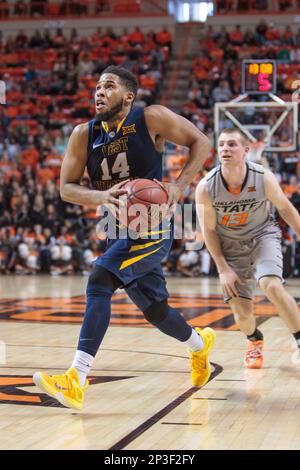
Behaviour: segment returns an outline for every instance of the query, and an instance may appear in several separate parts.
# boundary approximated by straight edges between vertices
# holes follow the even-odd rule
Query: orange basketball
[[[141,229],[147,230],[159,225],[163,218],[166,214],[168,209],[167,205],[168,197],[167,191],[154,181],[149,179],[135,179],[124,184],[123,188],[127,190],[126,203],[126,212],[122,211],[120,219],[123,224],[127,226],[131,226],[133,221],[137,222],[141,221]]]

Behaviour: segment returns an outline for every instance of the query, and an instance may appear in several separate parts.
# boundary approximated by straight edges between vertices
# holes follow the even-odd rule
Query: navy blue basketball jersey
[[[122,180],[138,178],[162,179],[162,153],[156,150],[147,128],[144,115],[144,109],[133,108],[130,112],[119,124],[117,129],[109,131],[105,122],[95,120],[89,121],[89,135],[87,169],[93,188],[100,190],[107,190]],[[115,274],[126,287],[128,294],[143,311],[153,302],[165,300],[168,295],[161,265],[161,261],[167,256],[172,243],[173,233],[172,224],[168,223],[166,227],[159,226],[154,231],[148,232],[136,238],[130,230],[126,231],[125,226],[126,238],[120,237],[123,227],[117,222],[117,229],[116,234],[112,235],[109,229],[105,229],[107,237],[107,248],[104,254],[95,260],[95,264],[102,266],[107,270]]]
[[[162,180],[162,153],[156,150],[147,128],[144,115],[144,109],[138,108],[133,108],[125,118],[121,121],[116,129],[109,131],[105,122],[96,120],[89,121],[89,131],[88,150],[87,169],[92,185],[94,189],[106,190],[125,179],[145,178]]]

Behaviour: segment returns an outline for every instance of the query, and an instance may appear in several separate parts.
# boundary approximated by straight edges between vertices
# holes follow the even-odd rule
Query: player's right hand
[[[99,191],[98,200],[98,204],[101,205],[106,204],[110,204],[116,207],[117,209],[121,207],[124,207],[125,203],[124,202],[120,197],[121,196],[127,194],[127,190],[123,188],[123,190],[121,187],[130,180],[125,180],[121,182],[117,184],[116,184],[109,189],[105,191]]]
[[[230,269],[220,272],[219,275],[220,281],[222,289],[223,292],[226,297],[238,297],[239,295],[238,291],[236,287],[236,283],[242,284],[241,280],[238,276],[233,270],[229,268]]]

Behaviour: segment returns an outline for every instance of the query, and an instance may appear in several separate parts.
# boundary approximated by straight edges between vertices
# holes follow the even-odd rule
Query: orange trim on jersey
[[[240,194],[240,193],[242,189],[242,185],[237,188],[233,188],[228,186],[228,191],[233,194]]]

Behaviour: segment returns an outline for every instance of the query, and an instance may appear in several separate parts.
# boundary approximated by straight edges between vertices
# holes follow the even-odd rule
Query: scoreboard
[[[260,60],[251,59],[247,60],[243,60],[242,67],[242,93],[251,94],[259,94],[276,93],[276,61],[272,60]]]

